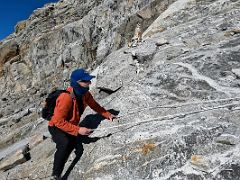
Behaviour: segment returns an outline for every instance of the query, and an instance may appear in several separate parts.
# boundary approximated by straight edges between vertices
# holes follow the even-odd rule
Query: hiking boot
[[[61,180],[61,177],[54,175],[55,176],[51,176],[50,180]]]

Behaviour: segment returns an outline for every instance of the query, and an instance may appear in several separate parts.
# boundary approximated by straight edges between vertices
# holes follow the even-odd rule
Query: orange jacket
[[[52,117],[48,124],[50,126],[55,126],[64,131],[72,135],[73,135],[77,136],[80,127],[78,126],[80,119],[80,117],[78,109],[77,101],[75,97],[71,97],[71,95],[67,93],[63,93],[57,98],[53,116]],[[96,102],[90,92],[88,91],[83,97],[83,103],[84,109],[88,106],[95,111],[103,116],[108,120],[111,114],[111,113],[107,111]],[[72,87],[71,87],[66,90],[70,92],[71,94],[73,90],[73,88]]]

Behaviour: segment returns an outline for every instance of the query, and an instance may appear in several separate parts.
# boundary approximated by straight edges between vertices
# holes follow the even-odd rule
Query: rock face
[[[118,112],[119,119],[114,122],[103,121],[84,144],[84,152],[80,160],[76,161],[74,153],[69,157],[63,176],[69,179],[113,179],[124,180],[128,179],[193,180],[225,180],[240,179],[240,149],[240,123],[239,119],[240,81],[240,32],[240,2],[236,0],[163,0],[91,1],[62,0],[55,4],[48,4],[37,10],[26,20],[17,24],[15,33],[2,41],[0,47],[1,93],[0,106],[0,133],[3,137],[0,141],[0,167],[7,167],[2,169],[0,179],[49,179],[55,147],[47,131],[47,123],[40,118],[41,103],[53,87],[65,88],[68,84],[69,73],[77,67],[86,68],[97,76],[92,88],[94,95],[103,106]],[[82,118],[81,126],[92,127],[101,118],[88,109]],[[142,41],[133,46],[126,46],[133,36],[137,23],[141,23],[142,33]],[[16,153],[28,144],[29,160]]]

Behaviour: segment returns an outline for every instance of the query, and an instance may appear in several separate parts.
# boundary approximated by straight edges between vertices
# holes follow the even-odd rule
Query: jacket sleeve
[[[86,95],[86,102],[89,107],[95,111],[100,114],[107,119],[109,119],[109,118],[111,114],[111,113],[106,110],[96,102],[90,92],[89,91]]]
[[[64,131],[72,135],[73,135],[77,136],[78,134],[79,127],[69,122],[68,121],[70,111],[73,111],[73,102],[72,98],[69,94],[65,93],[63,93],[57,98],[56,105],[54,110],[54,114],[51,120],[55,126]]]

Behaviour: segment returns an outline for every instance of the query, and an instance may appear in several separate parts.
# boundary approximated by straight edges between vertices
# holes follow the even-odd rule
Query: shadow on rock
[[[90,137],[83,135],[78,135],[77,138],[77,145],[75,149],[75,153],[76,157],[75,158],[70,165],[62,178],[62,180],[67,180],[72,170],[77,163],[80,159],[82,155],[84,150],[83,145],[83,143],[86,144],[94,143],[101,139],[106,138],[111,136],[113,134],[108,134],[108,135],[100,137]],[[105,119],[104,117],[98,114],[92,114],[87,116],[86,116],[82,122],[81,120],[80,126],[92,129],[96,129],[99,125],[101,122],[101,121]],[[112,109],[109,110],[109,112],[117,116],[119,113],[120,112]]]
[[[96,129],[105,118],[99,114],[92,114],[88,115],[81,121],[79,125],[82,127],[84,127],[92,129]],[[119,111],[112,109],[111,109],[107,111],[111,112],[110,113],[116,116],[119,114]]]
[[[74,167],[80,159],[83,153],[84,149],[82,143],[78,141],[78,142],[75,149],[75,154],[76,156],[70,165],[62,178],[62,180],[67,180],[69,175],[70,175],[71,172]]]
[[[105,118],[102,116],[98,114],[89,114],[91,115],[87,115],[80,123],[80,126],[92,129],[96,129]],[[103,138],[109,137],[113,134],[108,134],[108,135],[101,137],[91,137],[80,135],[78,137],[78,141],[84,143],[84,144],[88,144],[93,143]],[[119,111],[113,110],[115,109],[112,109],[108,110],[110,113],[116,116],[119,114]]]

